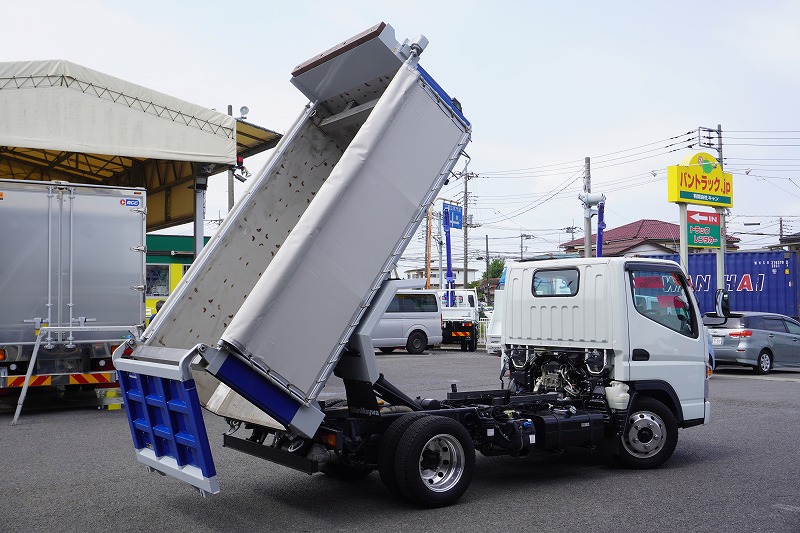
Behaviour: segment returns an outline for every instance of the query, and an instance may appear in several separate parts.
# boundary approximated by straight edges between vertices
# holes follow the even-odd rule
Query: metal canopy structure
[[[282,136],[276,132],[67,61],[0,62],[0,178],[45,181],[59,180],[115,186],[142,187],[148,191],[147,231],[155,230],[195,221],[194,179],[202,167],[211,175],[226,171],[236,164],[237,157],[249,157],[274,147]]]

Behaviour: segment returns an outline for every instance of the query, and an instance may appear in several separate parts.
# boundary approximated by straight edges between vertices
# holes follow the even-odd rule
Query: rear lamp
[[[336,449],[337,437],[335,433],[320,433],[318,436],[318,440],[323,444],[329,448]]]
[[[736,331],[729,333],[729,336],[735,338],[747,338],[752,337],[754,331],[745,329],[746,330]]]
[[[0,361],[4,361],[6,358],[6,352],[4,349],[0,349]]]

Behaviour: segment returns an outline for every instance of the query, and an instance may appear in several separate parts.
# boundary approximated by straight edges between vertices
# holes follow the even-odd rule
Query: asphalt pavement
[[[347,483],[318,474],[310,476],[222,447],[222,435],[228,428],[223,420],[206,412],[205,417],[222,491],[208,500],[180,481],[147,472],[135,459],[124,411],[75,407],[24,411],[18,425],[11,427],[12,412],[0,413],[0,474],[3,478],[0,529],[4,532],[165,532],[337,531],[360,532],[409,531],[468,531],[609,532],[613,531],[800,532],[800,464],[796,440],[800,409],[800,372],[777,372],[761,377],[746,369],[722,368],[711,378],[712,424],[681,431],[676,454],[660,469],[645,471],[624,470],[598,451],[579,449],[524,458],[478,456],[475,477],[465,496],[451,507],[423,511],[390,495],[375,472],[359,482]],[[445,350],[413,356],[400,352],[378,358],[379,366],[390,381],[412,396],[442,398],[454,382],[460,390],[497,387],[499,359],[484,354]],[[323,393],[333,396],[343,393],[334,380]]]

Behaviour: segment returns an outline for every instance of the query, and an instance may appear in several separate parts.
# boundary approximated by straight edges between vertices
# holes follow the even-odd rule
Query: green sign
[[[721,245],[720,214],[715,213],[692,211],[687,211],[687,239],[689,247],[710,248],[719,248]]]

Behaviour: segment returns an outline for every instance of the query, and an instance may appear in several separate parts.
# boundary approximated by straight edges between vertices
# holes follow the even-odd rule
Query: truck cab
[[[589,373],[608,375],[604,394],[614,414],[623,414],[622,425],[629,428],[636,425],[627,413],[637,414],[659,425],[668,425],[665,418],[673,418],[676,427],[688,427],[708,422],[710,413],[708,400],[706,338],[698,307],[684,273],[678,264],[669,261],[635,258],[580,258],[512,264],[508,269],[505,292],[503,347],[510,371],[512,387],[539,390],[551,388],[569,392],[580,388],[580,384],[571,380],[569,372],[552,373],[547,362],[560,353],[584,353]],[[644,458],[657,456],[644,445],[636,431],[622,438],[622,451],[632,457]],[[659,414],[650,410],[653,402],[659,404]]]

